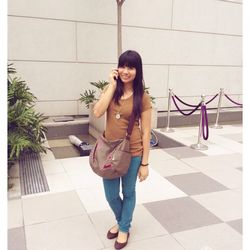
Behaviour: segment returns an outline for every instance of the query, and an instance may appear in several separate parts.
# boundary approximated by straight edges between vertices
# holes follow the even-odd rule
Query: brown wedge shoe
[[[111,231],[109,230],[107,234],[107,238],[109,239],[113,239],[117,237],[119,232],[119,231],[116,233],[109,232]]]
[[[116,239],[114,246],[116,250],[122,249],[123,248],[127,245],[129,236],[129,232],[127,236],[127,241],[123,243],[119,243]]]

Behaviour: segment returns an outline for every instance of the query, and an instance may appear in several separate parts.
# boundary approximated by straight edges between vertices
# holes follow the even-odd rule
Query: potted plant
[[[93,108],[95,103],[98,99],[96,97],[96,91],[94,90],[85,90],[83,94],[80,94],[81,96],[79,100],[85,104],[86,108],[90,109],[89,110],[89,134],[96,138],[105,130],[106,124],[106,115],[101,116],[103,117],[97,118],[95,117],[93,113]],[[110,82],[100,80],[97,82],[90,82],[90,84],[98,89],[99,95],[101,94],[101,93],[104,89],[109,83]]]
[[[45,119],[42,114],[35,111],[34,109],[34,105],[36,98],[30,91],[30,90],[24,81],[19,78],[15,76],[16,72],[15,68],[12,67],[12,64],[8,64],[8,69],[8,134],[8,166],[11,166],[13,162],[19,159],[22,153],[29,152],[46,152],[46,148],[43,144],[45,137],[44,133],[46,129],[42,123]]]
[[[95,103],[98,99],[97,100],[96,93],[98,93],[94,90],[85,90],[83,94],[80,94],[81,96],[79,100],[84,103],[86,107],[90,110],[89,115],[89,134],[96,138],[105,130],[106,124],[106,114],[99,118],[96,118],[93,113],[93,107]],[[97,81],[99,82],[90,82],[91,85],[96,87],[98,89],[99,95],[109,83],[109,82],[101,80]],[[157,126],[157,109],[154,105],[153,107],[152,114],[152,119],[151,124],[152,128],[156,128]],[[154,102],[155,98],[151,96],[150,95],[152,104],[156,103]],[[149,88],[145,86],[145,90],[149,95]]]

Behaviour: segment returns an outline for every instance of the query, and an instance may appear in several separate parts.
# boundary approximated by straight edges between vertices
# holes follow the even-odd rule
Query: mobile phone
[[[118,76],[115,76],[113,77],[115,81],[116,80],[119,78],[119,73]],[[116,70],[117,72],[118,74],[118,70]]]

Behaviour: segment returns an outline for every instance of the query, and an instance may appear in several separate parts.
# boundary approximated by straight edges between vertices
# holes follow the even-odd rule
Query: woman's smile
[[[120,77],[125,80],[127,80],[131,78],[131,76],[125,75],[121,75]]]
[[[119,67],[118,69],[119,75],[122,81],[125,82],[131,82],[135,79],[136,73],[136,69],[132,67],[129,67],[125,66],[123,67]]]

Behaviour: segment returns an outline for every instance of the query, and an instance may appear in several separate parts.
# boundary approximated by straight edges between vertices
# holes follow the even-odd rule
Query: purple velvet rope
[[[174,96],[178,101],[187,106],[192,107],[196,107],[196,105],[194,105],[188,104],[181,100],[178,96],[174,95]],[[212,100],[207,101],[206,104],[208,104],[214,100],[218,95],[217,93],[215,96],[210,99]]]
[[[178,96],[174,95],[175,98],[183,104],[190,107],[196,107],[196,105],[192,105],[188,104],[181,100]]]
[[[228,95],[224,94],[228,100],[229,100],[233,103],[237,105],[242,106],[242,104],[236,102],[231,99]]]
[[[193,113],[200,107],[201,103],[198,104],[195,108],[195,109],[188,113],[185,113],[181,110],[180,109],[177,104],[175,100],[174,96],[172,96],[173,101],[179,112],[186,116],[191,115]]]
[[[206,102],[206,104],[208,104],[215,99],[218,95],[217,93],[212,99]]]
[[[206,105],[203,104],[201,107],[202,121],[202,131],[203,139],[206,140],[208,139],[209,135],[208,123],[208,119]],[[206,133],[205,131],[206,129]]]

